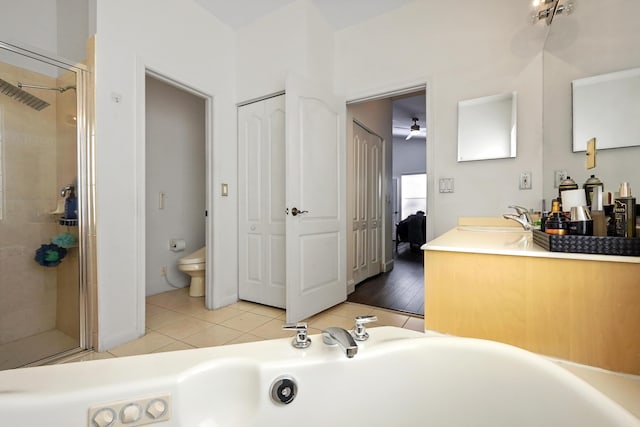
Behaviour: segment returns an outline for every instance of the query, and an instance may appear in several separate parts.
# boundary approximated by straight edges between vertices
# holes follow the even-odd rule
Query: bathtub
[[[0,372],[0,424],[4,426],[52,426],[71,427],[92,425],[137,426],[156,421],[158,426],[204,427],[225,426],[490,426],[563,426],[599,427],[640,426],[639,420],[589,385],[548,360],[512,346],[481,340],[450,337],[426,337],[420,333],[393,327],[369,328],[371,339],[361,344],[354,358],[348,359],[339,348],[324,345],[320,336],[312,335],[312,346],[302,350],[292,348],[289,338],[227,346],[15,370]],[[120,423],[129,416],[127,424]]]

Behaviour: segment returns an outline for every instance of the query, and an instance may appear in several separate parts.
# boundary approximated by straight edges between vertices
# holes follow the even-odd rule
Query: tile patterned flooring
[[[146,304],[146,332],[145,336],[105,352],[88,354],[74,361],[99,359],[214,346],[288,337],[292,336],[291,331],[283,331],[282,326],[285,322],[285,314],[284,310],[244,301],[240,301],[227,307],[211,311],[205,308],[204,298],[193,298],[188,295],[188,287],[147,297]],[[378,321],[366,326],[396,326],[424,332],[424,320],[418,317],[360,304],[345,302],[307,319],[310,334],[319,334],[325,327],[334,326],[352,329],[355,316],[373,314],[378,317]]]

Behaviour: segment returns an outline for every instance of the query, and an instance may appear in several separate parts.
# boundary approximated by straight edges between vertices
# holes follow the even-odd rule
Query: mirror
[[[511,158],[516,157],[516,92],[502,94],[461,101],[458,104],[458,162],[492,159]]]
[[[583,79],[640,67],[640,32],[637,28],[637,18],[640,14],[640,0],[616,0],[614,5],[609,5],[597,0],[580,0],[570,15],[563,15],[554,20],[549,29],[543,51],[543,198],[549,200],[558,194],[556,177],[558,172],[566,172],[581,186],[592,173],[603,181],[605,192],[616,192],[621,182],[629,182],[633,190],[640,191],[640,169],[636,163],[640,155],[640,146],[629,146],[603,150],[604,136],[590,135],[583,140],[596,136],[597,159],[596,169],[586,170],[585,151],[574,152],[573,133],[582,133],[581,123],[573,123],[572,104],[572,81]],[[628,114],[619,106],[613,107],[613,113]],[[622,138],[615,137],[615,144],[619,146]]]
[[[588,139],[595,137],[597,141],[597,149],[604,149],[640,145],[640,97],[640,68],[633,69],[574,80],[572,84],[573,130],[573,151],[585,151]]]

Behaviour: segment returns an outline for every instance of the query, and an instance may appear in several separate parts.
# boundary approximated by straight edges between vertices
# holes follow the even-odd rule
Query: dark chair
[[[426,217],[423,215],[411,215],[396,225],[396,252],[400,242],[408,242],[411,249],[415,245],[419,247],[425,243],[426,239]]]

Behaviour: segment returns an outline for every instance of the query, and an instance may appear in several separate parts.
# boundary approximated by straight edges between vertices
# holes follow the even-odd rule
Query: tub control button
[[[166,413],[167,407],[166,403],[162,399],[157,399],[150,402],[147,407],[146,411],[149,417],[156,419],[163,416]]]
[[[157,423],[162,423],[171,420],[171,412],[172,398],[170,393],[159,393],[156,394],[116,401],[108,402],[103,402],[99,404],[88,408],[87,427],[135,427]]]
[[[123,424],[133,423],[138,421],[142,414],[140,406],[134,403],[130,403],[132,404],[128,404],[121,409],[120,419]]]
[[[95,426],[100,427],[108,427],[113,425],[116,418],[116,414],[112,409],[108,408],[104,408],[94,414],[92,420]]]

